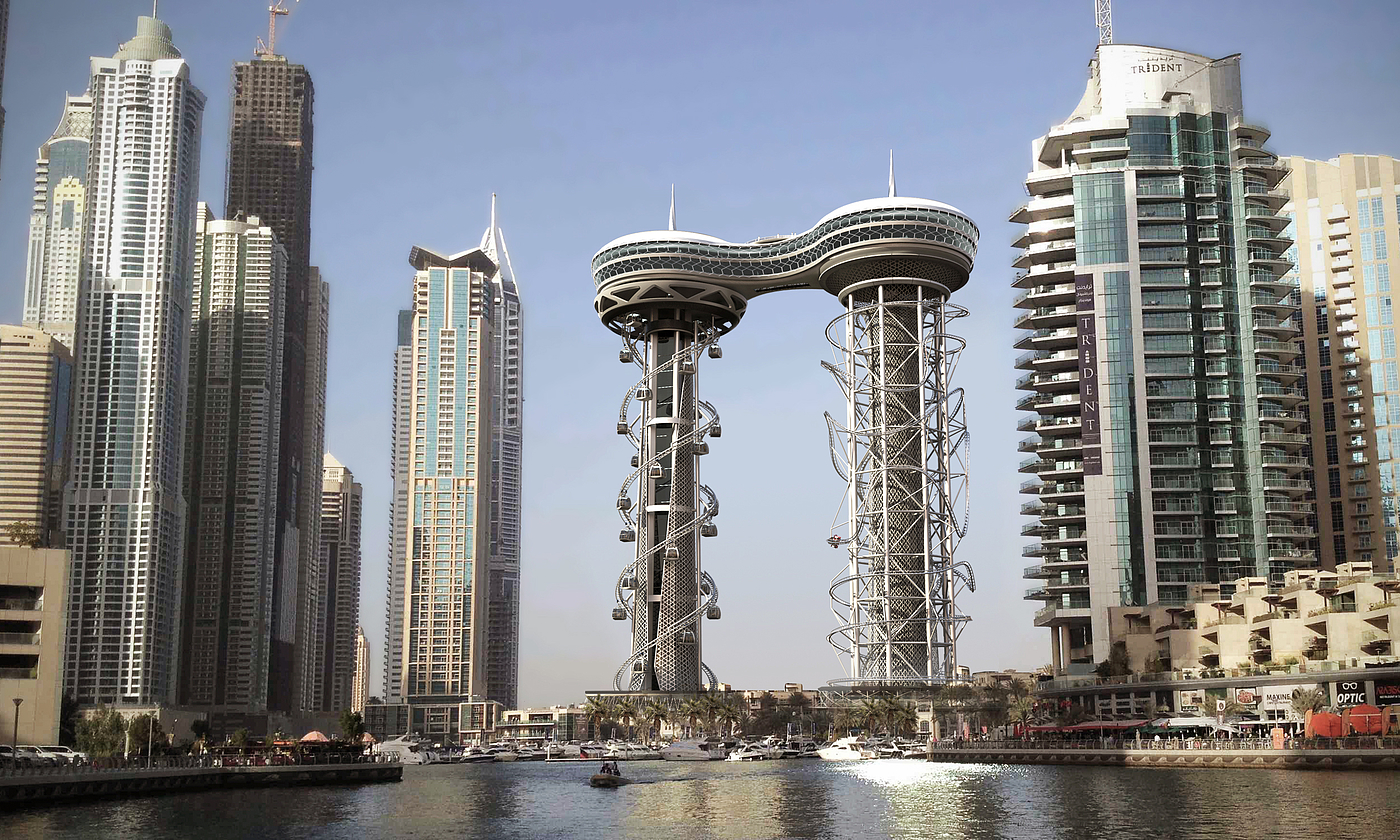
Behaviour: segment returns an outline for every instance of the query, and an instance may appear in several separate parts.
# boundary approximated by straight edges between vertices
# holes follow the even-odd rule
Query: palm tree
[[[1029,697],[1021,697],[1014,701],[1009,709],[1008,715],[1011,722],[1020,726],[1023,739],[1027,733],[1030,726],[1034,724],[1034,701]]]
[[[702,710],[699,700],[693,698],[683,702],[678,709],[677,713],[686,719],[688,730],[695,730],[697,719],[701,716]],[[694,732],[688,731],[688,735]]]
[[[1011,697],[1017,701],[1028,696],[1032,692],[1029,685],[1024,679],[1016,678],[1010,682],[1009,688]]]
[[[716,730],[716,721],[724,707],[723,703],[714,693],[710,692],[699,698],[700,710],[700,716],[707,732]]]
[[[1292,710],[1300,717],[1306,717],[1307,712],[1318,713],[1327,707],[1327,693],[1320,688],[1300,688],[1293,691],[1291,701]]]
[[[878,722],[884,718],[885,712],[885,705],[880,699],[868,698],[859,702],[855,710],[857,719],[861,721],[868,730],[874,731]]]
[[[635,700],[630,697],[624,697],[615,703],[614,708],[615,713],[621,721],[628,729],[628,740],[632,740],[631,722],[637,715],[637,708]]]
[[[600,726],[602,721],[608,718],[612,713],[611,704],[603,698],[595,696],[588,698],[583,710],[589,722],[594,738],[601,738]]]
[[[724,703],[720,711],[718,719],[720,723],[728,726],[731,737],[736,731],[744,723],[746,716],[743,710],[737,705],[733,703]]]
[[[902,734],[906,728],[912,731],[917,725],[918,716],[910,705],[900,701],[892,700],[887,703],[886,718],[889,728],[890,734],[897,735]]]
[[[667,704],[658,699],[651,699],[644,704],[641,710],[641,716],[652,723],[656,731],[656,737],[660,739],[662,722],[669,719],[670,710]]]
[[[833,726],[837,729],[849,735],[849,730],[860,724],[860,719],[857,711],[855,707],[847,706],[842,706],[836,710],[833,720]]]

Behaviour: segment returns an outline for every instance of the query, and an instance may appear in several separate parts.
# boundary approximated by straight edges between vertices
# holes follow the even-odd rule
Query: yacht
[[[436,756],[429,752],[421,749],[417,739],[409,735],[404,735],[393,739],[387,740],[372,746],[371,750],[374,755],[386,756],[403,764],[420,765],[431,763]]]
[[[726,757],[722,747],[703,739],[694,739],[672,743],[663,747],[660,752],[662,759],[670,761],[699,761],[722,760]]]
[[[833,761],[846,760],[859,760],[866,757],[863,753],[864,743],[860,737],[847,737],[835,741],[817,751],[817,756],[823,760]]]
[[[726,761],[753,761],[766,760],[768,757],[768,750],[760,745],[754,744],[746,744],[728,754]]]
[[[518,754],[512,749],[505,747],[492,747],[484,752],[493,756],[493,760],[499,762],[512,762],[517,760]]]

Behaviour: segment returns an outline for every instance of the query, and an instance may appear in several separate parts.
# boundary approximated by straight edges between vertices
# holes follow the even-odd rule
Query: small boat
[[[768,752],[766,749],[754,744],[749,744],[741,747],[730,753],[725,761],[756,761],[769,759]]]
[[[726,757],[722,747],[705,740],[688,740],[673,743],[662,748],[659,753],[663,759],[669,761],[701,761],[722,760]]]
[[[630,783],[630,780],[622,776],[615,761],[605,761],[599,771],[590,778],[590,786],[601,788],[615,788]]]

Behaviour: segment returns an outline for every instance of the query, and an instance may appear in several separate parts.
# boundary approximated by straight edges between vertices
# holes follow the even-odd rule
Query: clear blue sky
[[[526,444],[521,699],[530,705],[580,700],[584,689],[606,687],[629,642],[624,625],[610,621],[612,581],[627,555],[612,502],[631,453],[612,425],[631,374],[615,361],[618,341],[591,313],[590,256],[616,235],[665,226],[670,185],[676,183],[679,226],[737,241],[803,230],[841,204],[885,193],[887,150],[894,148],[900,193],[950,202],[972,216],[983,231],[978,267],[958,299],[974,313],[963,324],[971,343],[958,380],[969,392],[973,448],[972,532],[960,554],[975,565],[980,590],[962,603],[975,620],[963,638],[962,660],[975,669],[1036,666],[1048,661],[1048,632],[1034,629],[1023,591],[1016,441],[1009,212],[1021,202],[1031,142],[1078,103],[1097,36],[1091,0],[983,3],[795,0],[676,2],[514,2],[305,0],[282,27],[278,50],[311,69],[317,88],[313,258],[333,287],[327,445],[365,486],[362,616],[376,659],[382,654],[387,516],[388,420],[395,311],[410,304],[408,253],[414,243],[454,252],[478,244],[495,191],[526,308]],[[825,636],[833,625],[826,588],[842,557],[823,544],[843,494],[827,458],[822,411],[840,409],[841,395],[817,363],[829,356],[822,329],[839,307],[824,293],[791,292],[757,299],[718,362],[704,365],[703,391],[722,414],[726,435],[713,444],[704,476],[723,499],[719,538],[707,541],[705,561],[721,588],[724,619],[706,624],[706,659],[721,679],[744,688],[822,682],[840,675]],[[1247,115],[1273,129],[1276,151],[1325,159],[1344,152],[1400,154],[1395,7],[1390,3],[1118,1],[1114,10],[1117,41],[1180,48],[1217,57],[1242,52]],[[142,0],[13,0],[4,103],[8,112],[0,187],[0,322],[18,322],[34,152],[59,120],[63,93],[84,90],[90,55],[110,55],[151,6]],[[249,58],[266,25],[266,0],[163,0],[161,12],[207,96],[200,195],[221,209],[231,63]]]

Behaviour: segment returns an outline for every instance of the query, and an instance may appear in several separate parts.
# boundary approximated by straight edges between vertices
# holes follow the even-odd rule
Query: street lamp
[[[23,698],[12,698],[15,708],[12,741],[12,767],[18,769],[18,724],[20,707],[23,702]]]
[[[155,717],[153,713],[148,718],[148,746],[147,765],[148,769],[152,767],[153,732]]]

